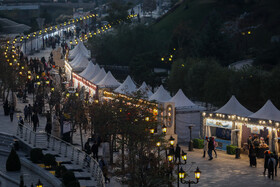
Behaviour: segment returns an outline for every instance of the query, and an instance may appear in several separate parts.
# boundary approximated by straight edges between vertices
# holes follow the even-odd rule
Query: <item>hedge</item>
[[[193,139],[193,144],[194,148],[196,148],[200,149],[204,148],[204,140],[203,139],[199,139],[195,138],[197,139]]]
[[[33,148],[30,152],[30,158],[33,163],[38,163],[42,161],[43,161],[44,156],[42,150],[43,149],[37,148]]]
[[[21,163],[19,158],[15,150],[14,151],[13,147],[10,153],[6,162],[6,170],[9,171],[19,171],[21,168]]]
[[[227,154],[231,154],[232,155],[236,154],[236,150],[237,146],[231,145],[227,145],[226,148],[227,150]]]

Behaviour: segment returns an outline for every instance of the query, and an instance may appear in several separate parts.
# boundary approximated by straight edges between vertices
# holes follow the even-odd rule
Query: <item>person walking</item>
[[[9,110],[10,115],[10,119],[12,123],[13,122],[14,110],[14,105],[12,103],[10,106],[10,112]]]
[[[23,132],[23,128],[24,122],[22,116],[20,116],[18,123],[18,124],[20,131],[21,136]]]
[[[5,116],[9,115],[9,104],[7,98],[3,106],[4,110],[4,114]]]
[[[181,149],[179,145],[177,143],[175,151],[175,162],[176,162],[178,158],[180,163],[180,157]]]
[[[52,124],[47,122],[46,126],[45,127],[45,131],[47,134],[47,140],[49,141],[50,136],[51,134],[52,128]]]
[[[94,142],[91,148],[91,149],[93,156],[94,159],[98,160],[98,146],[96,142]]]
[[[276,162],[274,158],[274,155],[272,154],[270,154],[268,160],[268,178],[272,177],[272,181],[274,178],[274,169],[275,171]]]
[[[36,112],[35,111],[31,118],[33,119],[31,119],[33,123],[33,131],[37,132],[36,131],[36,130],[39,125],[39,120],[38,116]]]
[[[29,124],[31,122],[32,112],[32,107],[29,103],[28,108],[28,118],[27,116],[28,119]]]
[[[253,166],[257,167],[256,156],[256,150],[254,145],[250,146],[249,152],[250,166],[251,167]]]
[[[271,151],[266,150],[264,153],[264,170],[263,175],[267,174],[266,173],[267,168],[268,170],[268,160],[270,152]]]
[[[89,156],[91,152],[90,143],[89,145],[89,141],[88,139],[84,146],[84,150]]]
[[[217,158],[217,154],[216,150],[217,144],[214,137],[212,137],[213,144],[214,148],[213,150],[215,154],[215,158]]]
[[[99,162],[99,165],[103,173],[103,175],[105,179],[105,183],[107,183],[107,180],[110,184],[110,178],[108,178],[108,168],[106,163],[103,158],[102,156]]]
[[[208,149],[208,144],[209,140],[207,136],[206,136],[204,140],[204,145],[203,158],[205,158],[205,155]]]
[[[27,104],[24,108],[24,121],[27,121],[28,115],[28,108]]]
[[[211,137],[208,144],[208,154],[210,158],[208,159],[211,160],[213,159],[212,152],[214,149],[214,145],[213,140]]]

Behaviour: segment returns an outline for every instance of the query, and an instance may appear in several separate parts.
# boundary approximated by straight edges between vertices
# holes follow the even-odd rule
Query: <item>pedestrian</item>
[[[247,140],[248,150],[249,150],[252,145],[252,136],[250,134]]]
[[[275,168],[274,173],[276,177],[277,175],[277,168],[279,161],[279,159],[276,153],[276,152],[273,153],[273,157],[275,160],[275,165],[274,170]]]
[[[5,116],[9,115],[9,104],[7,98],[3,106],[4,110],[4,114]]]
[[[91,149],[93,156],[94,159],[98,160],[98,146],[96,142],[94,142],[91,148]]]
[[[20,131],[21,136],[23,132],[23,128],[24,122],[22,116],[19,117],[18,125],[20,130]]]
[[[31,121],[32,111],[32,107],[29,103],[28,108],[28,115],[27,113],[28,117],[27,116],[28,119],[29,124]]]
[[[49,141],[50,136],[51,134],[52,128],[52,124],[51,123],[47,123],[45,127],[45,131],[47,134],[47,140]]]
[[[103,158],[102,156],[99,162],[99,165],[103,173],[103,175],[105,179],[105,183],[107,183],[107,180],[110,184],[110,178],[108,178],[108,168],[106,163]]]
[[[178,158],[180,163],[180,158],[181,154],[180,156],[181,150],[181,149],[179,145],[177,143],[175,151],[175,162],[176,162]]]
[[[89,141],[88,139],[84,146],[84,149],[87,154],[90,155],[91,151],[90,144],[89,146]]]
[[[27,121],[28,115],[28,106],[26,105],[24,109],[24,121]]]
[[[214,145],[213,140],[211,137],[208,144],[208,154],[210,158],[208,159],[211,160],[213,159],[212,152],[214,149]]]
[[[216,142],[214,137],[212,137],[213,144],[214,148],[213,150],[215,154],[215,158],[217,158],[217,151],[216,153],[217,142]]]
[[[36,130],[39,125],[39,120],[38,116],[36,112],[35,111],[31,118],[33,119],[31,119],[33,123],[33,131],[37,132],[36,131]]]
[[[267,174],[266,173],[267,168],[268,170],[268,160],[270,152],[271,151],[266,150],[264,153],[264,170],[263,175]]]
[[[10,112],[9,110],[10,115],[10,119],[12,123],[13,122],[14,108],[13,102],[10,106]]]
[[[272,154],[270,154],[268,160],[268,178],[272,177],[272,181],[274,178],[274,169],[275,171],[276,162],[274,158],[274,155]]]
[[[254,145],[250,146],[249,152],[250,166],[251,167],[253,166],[257,167],[256,156],[256,150]]]
[[[207,152],[208,148],[208,143],[209,141],[207,135],[204,140],[204,145],[203,158],[205,158],[205,153]]]

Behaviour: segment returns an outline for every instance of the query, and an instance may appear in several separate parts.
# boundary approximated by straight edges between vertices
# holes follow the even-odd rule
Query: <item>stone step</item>
[[[96,187],[97,186],[97,182],[94,180],[78,180],[80,184],[81,187]]]

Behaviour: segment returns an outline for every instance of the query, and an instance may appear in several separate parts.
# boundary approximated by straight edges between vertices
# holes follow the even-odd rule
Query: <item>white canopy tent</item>
[[[227,103],[222,107],[216,111],[215,112],[215,113],[230,114],[236,115],[238,116],[247,117],[253,113],[247,109],[242,105],[239,102],[234,95],[233,95]]]
[[[92,62],[91,60],[88,64],[88,67],[87,65],[86,69],[83,70],[79,75],[85,78],[94,71],[95,67],[95,66]]]
[[[72,61],[69,61],[69,64],[72,66],[77,63],[83,59],[84,59],[88,60],[86,56],[82,53],[78,53]]]
[[[188,127],[193,126],[192,136],[195,138],[199,138],[200,132],[201,131],[200,112],[206,108],[202,107],[201,107],[195,104],[185,96],[185,95],[181,89],[179,89],[177,93],[170,99],[170,102],[174,102],[175,104],[176,114],[175,119],[176,117],[176,133],[178,136],[178,141],[181,142],[185,142],[189,140],[190,134]]]
[[[170,100],[171,98],[171,97],[167,90],[166,91],[162,85],[161,85],[155,93],[149,97],[149,99],[150,101],[154,100],[160,102],[166,102]]]
[[[92,68],[84,75],[83,76],[85,79],[90,80],[93,78],[99,73],[100,69],[99,65],[97,64],[92,66],[94,66],[94,68]],[[94,63],[89,62],[92,64]],[[84,72],[86,70],[85,68]]]
[[[139,87],[137,91],[138,91],[142,94],[143,94],[144,97],[148,98],[152,95],[153,95],[152,91],[151,91],[145,82],[144,81],[140,87]]]
[[[90,58],[90,56],[89,52],[85,46],[84,46],[83,42],[78,41],[80,42],[73,48],[75,49],[70,50],[68,58],[70,60],[74,59],[77,55],[81,53],[88,58]]]
[[[111,73],[110,70],[103,79],[98,83],[96,84],[101,87],[111,88],[115,88],[119,86],[120,86],[120,84],[114,77]]]
[[[272,100],[268,100],[263,107],[253,114],[248,117],[253,118],[268,120],[270,120],[279,121],[280,123],[280,112],[273,104],[271,101]]]
[[[136,86],[130,76],[128,75],[124,82],[116,89],[114,91],[118,93],[131,95],[132,93],[136,91]]]
[[[73,70],[76,71],[82,71],[87,67],[89,62],[87,58],[85,56],[81,56],[80,58],[73,63],[71,65]]]
[[[106,75],[106,73],[104,69],[105,68],[101,68],[101,69],[97,75],[91,79],[90,78],[90,82],[94,83],[95,84],[99,83]]]

